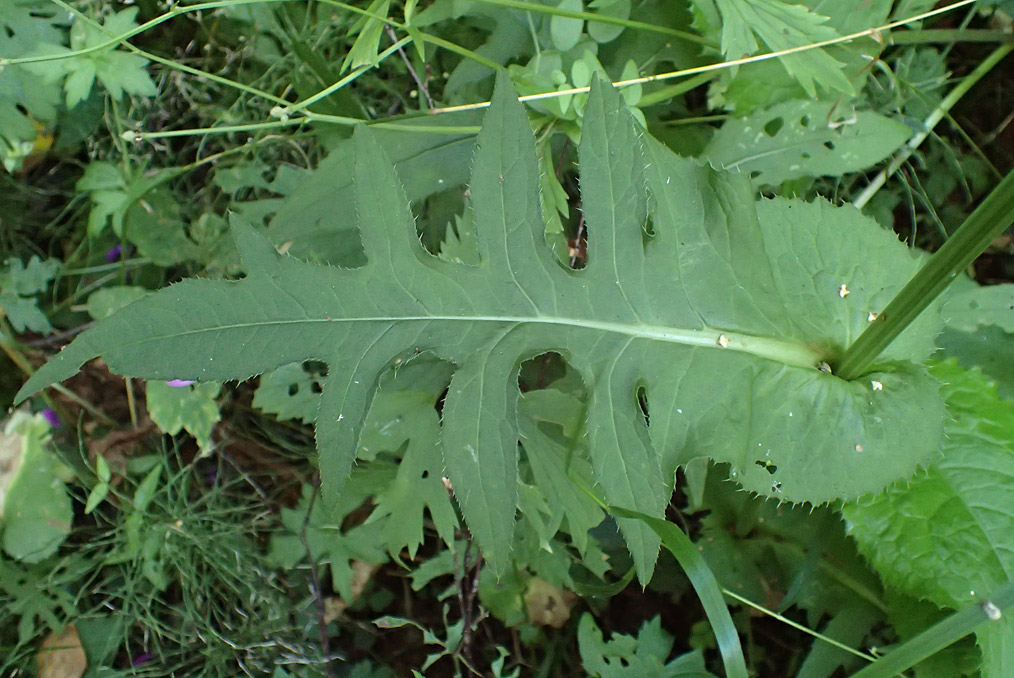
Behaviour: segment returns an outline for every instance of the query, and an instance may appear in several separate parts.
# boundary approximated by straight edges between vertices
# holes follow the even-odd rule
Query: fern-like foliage
[[[587,267],[575,271],[557,261],[545,243],[534,141],[526,113],[503,75],[477,141],[470,186],[481,263],[473,267],[436,258],[422,247],[398,176],[367,128],[355,131],[354,178],[358,223],[367,263],[356,269],[328,268],[281,255],[248,226],[233,229],[247,277],[237,282],[188,280],[150,295],[86,331],[27,382],[18,398],[74,374],[84,362],[100,354],[115,372],[152,379],[238,379],[311,358],[329,363],[316,424],[324,499],[334,503],[352,466],[360,432],[382,373],[425,351],[455,365],[441,415],[443,461],[466,520],[493,567],[502,570],[509,559],[518,500],[518,372],[522,361],[548,351],[558,352],[582,375],[589,393],[584,432],[599,488],[609,503],[660,517],[670,497],[677,466],[702,455],[729,463],[744,489],[789,501],[819,503],[876,491],[931,459],[939,448],[944,410],[934,381],[918,363],[930,352],[937,325],[931,315],[911,327],[884,355],[872,373],[850,383],[824,371],[913,273],[918,264],[899,242],[853,209],[789,200],[756,201],[748,179],[682,159],[639,130],[611,85],[596,82],[587,104],[579,153],[583,207],[589,234]],[[649,579],[659,545],[654,533],[635,520],[618,521],[643,581]]]

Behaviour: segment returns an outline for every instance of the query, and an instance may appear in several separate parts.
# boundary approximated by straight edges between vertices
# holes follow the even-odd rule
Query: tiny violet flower
[[[105,255],[105,259],[111,263],[117,261],[121,257],[122,253],[122,244],[118,244],[111,248]]]
[[[55,411],[49,408],[44,408],[40,413],[49,423],[53,429],[60,427],[61,422],[58,416]]]
[[[196,381],[190,380],[173,379],[175,380],[166,381],[166,385],[173,387],[183,387],[193,385]]]
[[[154,657],[154,655],[150,653],[144,653],[133,659],[132,663],[132,667],[138,667],[143,665],[151,661]]]

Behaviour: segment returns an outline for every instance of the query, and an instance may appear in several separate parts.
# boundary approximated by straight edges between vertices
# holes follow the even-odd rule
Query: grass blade
[[[998,590],[993,597],[969,605],[896,648],[883,658],[852,675],[851,678],[891,678],[904,671],[969,634],[981,624],[985,622],[997,621],[1004,610],[1014,604],[1014,582],[1009,582]]]
[[[738,634],[717,581],[701,554],[683,531],[669,522],[615,506],[609,506],[610,512],[617,516],[639,520],[651,528],[660,538],[663,544],[674,556],[687,575],[699,597],[716,638],[728,678],[747,678],[748,674]]]

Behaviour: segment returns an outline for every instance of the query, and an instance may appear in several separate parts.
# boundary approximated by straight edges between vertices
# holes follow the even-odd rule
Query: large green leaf
[[[913,596],[927,599],[943,607],[956,607],[974,601],[1014,579],[1014,405],[998,397],[980,373],[965,370],[952,362],[937,364],[932,371],[942,382],[951,421],[947,423],[943,458],[923,473],[878,495],[845,505],[843,511],[856,541],[888,584]],[[1005,617],[976,631],[984,656],[983,676],[1009,676],[1014,666],[1014,623]]]
[[[428,351],[456,366],[443,407],[441,438],[446,467],[466,520],[496,570],[508,563],[518,499],[518,370],[524,360],[547,351],[558,352],[578,371],[590,392],[585,426],[595,475],[607,502],[659,517],[668,502],[677,465],[702,455],[730,463],[735,478],[748,490],[789,501],[817,503],[874,492],[929,460],[938,450],[944,410],[933,379],[908,358],[921,360],[930,352],[937,325],[931,313],[894,342],[871,373],[850,383],[822,370],[866,327],[871,310],[881,309],[918,266],[906,248],[854,209],[784,200],[756,203],[747,177],[721,173],[681,158],[639,131],[614,88],[597,81],[586,108],[580,155],[583,207],[589,234],[587,266],[574,271],[559,263],[545,243],[536,155],[529,120],[503,75],[477,141],[470,188],[480,260],[476,267],[440,260],[422,249],[398,176],[367,128],[355,132],[355,199],[366,264],[354,270],[316,266],[281,255],[252,230],[237,224],[235,235],[247,277],[239,282],[187,280],[148,296],[85,332],[28,380],[19,397],[74,374],[84,362],[100,354],[114,371],[152,379],[240,379],[292,362],[316,358],[329,364],[316,423],[324,499],[333,505],[354,461],[357,440],[382,372],[417,352]],[[619,521],[643,580],[650,576],[659,541],[652,531],[635,520]]]

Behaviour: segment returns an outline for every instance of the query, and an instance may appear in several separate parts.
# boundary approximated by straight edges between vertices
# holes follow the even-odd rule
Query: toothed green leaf
[[[804,5],[776,0],[692,0],[698,27],[706,33],[720,32],[721,51],[729,61],[768,51],[780,51],[838,37],[838,32],[827,24],[828,18],[811,10]],[[842,64],[823,49],[814,49],[805,52],[785,55],[779,58],[781,64],[791,77],[795,78],[810,98],[816,97],[816,85],[847,94],[853,94],[853,85],[843,73]]]
[[[152,379],[237,380],[297,361],[320,360],[329,364],[316,424],[324,502],[335,505],[354,460],[362,426],[383,372],[422,351],[456,365],[443,406],[440,439],[447,471],[466,520],[492,567],[501,573],[508,563],[518,502],[518,375],[521,362],[548,351],[558,352],[580,375],[589,393],[584,429],[598,488],[607,502],[659,517],[670,499],[676,466],[699,456],[729,462],[737,481],[753,492],[789,501],[817,503],[874,492],[930,460],[938,449],[944,411],[935,382],[918,364],[931,350],[938,319],[930,312],[891,345],[872,374],[850,383],[817,369],[821,360],[833,361],[916,270],[918,263],[894,237],[852,208],[784,200],[757,202],[746,177],[722,173],[678,157],[639,130],[616,90],[597,80],[586,106],[580,151],[582,202],[588,233],[588,265],[575,271],[558,262],[545,241],[535,146],[529,121],[503,74],[476,145],[470,189],[480,264],[469,266],[433,257],[421,246],[399,177],[367,128],[355,132],[355,201],[366,264],[354,270],[317,266],[283,256],[251,229],[240,224],[233,228],[246,277],[238,282],[187,280],[152,294],[85,332],[28,381],[19,398],[73,375],[84,362],[100,354],[114,371]],[[643,581],[649,579],[658,549],[658,536],[638,520],[618,521]]]
[[[888,584],[914,597],[926,599],[942,607],[957,607],[980,598],[1014,578],[1014,404],[997,396],[994,389],[979,372],[965,370],[953,362],[936,364],[931,371],[942,383],[950,419],[946,427],[943,457],[922,474],[897,484],[882,493],[844,506],[843,513],[859,546]],[[1014,622],[1004,617],[977,630],[977,639],[983,651],[983,676],[998,678],[1009,675],[1014,662]]]

